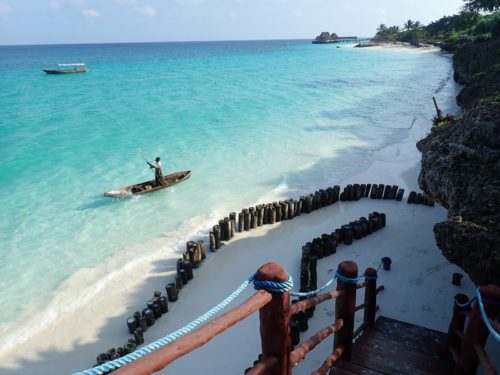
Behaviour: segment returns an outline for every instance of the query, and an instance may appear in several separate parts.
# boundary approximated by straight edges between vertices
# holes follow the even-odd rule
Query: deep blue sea
[[[7,331],[11,334],[33,317],[41,324],[69,307],[89,299],[105,282],[106,269],[126,269],[126,263],[160,252],[167,254],[182,249],[187,240],[207,234],[210,226],[232,211],[260,202],[269,202],[281,195],[293,197],[335,184],[369,166],[373,151],[406,137],[415,119],[433,117],[432,99],[452,76],[450,58],[442,54],[378,49],[337,48],[333,45],[314,45],[307,41],[250,41],[238,42],[168,43],[22,46],[0,47],[0,304],[0,346]],[[150,160],[160,155],[166,172],[192,169],[192,178],[176,187],[133,199],[111,199],[100,196],[103,192],[154,177],[144,161],[141,152]],[[40,68],[85,61],[90,70],[85,74],[47,75]]]

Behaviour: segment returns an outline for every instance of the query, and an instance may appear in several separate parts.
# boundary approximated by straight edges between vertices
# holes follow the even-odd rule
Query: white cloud
[[[144,6],[137,8],[137,11],[141,14],[145,16],[152,17],[156,16],[157,14],[156,10],[150,6],[144,5],[146,6]]]
[[[0,15],[6,15],[11,13],[12,12],[12,8],[9,4],[0,2]]]
[[[62,8],[61,4],[58,0],[54,0],[50,2],[50,5],[52,9],[58,10]]]
[[[90,8],[84,8],[86,9],[82,9],[81,11],[84,16],[89,18],[94,19],[101,17],[101,16],[100,12],[94,9]]]
[[[378,12],[379,15],[384,16],[386,15],[386,13],[385,9],[381,8],[379,8],[377,12]]]

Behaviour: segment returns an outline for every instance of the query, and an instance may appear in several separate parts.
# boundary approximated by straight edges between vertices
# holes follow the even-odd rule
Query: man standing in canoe
[[[148,165],[149,165],[151,169],[155,169],[155,185],[157,186],[161,186],[165,185],[165,181],[163,180],[162,165],[160,159],[160,157],[156,157],[155,162],[154,164],[150,163],[151,162],[146,161]]]

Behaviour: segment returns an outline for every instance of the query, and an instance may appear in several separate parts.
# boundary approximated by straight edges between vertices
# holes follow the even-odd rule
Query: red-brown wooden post
[[[335,320],[342,319],[344,324],[342,329],[339,332],[335,333],[334,340],[334,351],[342,345],[345,349],[342,358],[347,361],[350,361],[352,350],[352,346],[354,326],[354,320],[356,301],[356,282],[344,282],[337,278],[337,291],[343,290],[343,294],[341,297],[336,299],[335,308]],[[345,261],[339,264],[337,273],[344,277],[355,279],[358,275],[358,268],[356,263],[351,261]]]
[[[478,345],[484,348],[489,332],[483,321],[478,303],[476,302],[473,308],[470,319],[463,341],[462,350],[454,374],[467,375],[476,373],[479,360],[474,346]],[[492,320],[500,312],[500,287],[491,284],[480,288],[480,292],[484,303],[484,309],[487,316]],[[495,303],[488,303],[490,301]]]
[[[259,310],[260,320],[260,326],[262,353],[263,360],[270,356],[278,358],[278,364],[272,368],[272,370],[265,373],[271,375],[291,375],[290,353],[291,349],[291,342],[289,332],[290,315],[289,317],[290,299],[289,292],[271,292],[272,296],[272,300]],[[260,268],[256,273],[255,279],[259,281],[265,281],[286,282],[288,279],[288,272],[281,266],[275,263],[267,263]]]
[[[364,321],[365,327],[373,327],[375,323],[375,319],[377,307],[376,308],[377,285],[377,270],[371,267],[366,269],[365,274],[366,278],[365,279],[366,283],[365,290],[365,298],[364,302],[365,306],[364,313]]]
[[[469,302],[469,298],[464,294],[459,293],[455,295],[454,300],[454,305],[452,318],[450,322],[447,338],[447,346],[450,348],[455,350],[458,355],[461,350],[462,341],[460,337],[458,337],[456,333],[457,331],[464,332],[466,316],[463,312],[467,309],[459,305],[464,305]]]

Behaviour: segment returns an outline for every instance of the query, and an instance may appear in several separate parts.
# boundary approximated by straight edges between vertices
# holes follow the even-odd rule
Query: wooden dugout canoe
[[[148,181],[109,191],[102,194],[103,196],[110,197],[126,197],[130,196],[141,195],[155,191],[164,189],[173,186],[182,182],[191,177],[191,171],[180,171],[182,172],[177,172],[164,176],[163,179],[165,181],[165,185],[161,186],[155,186],[155,179]]]

